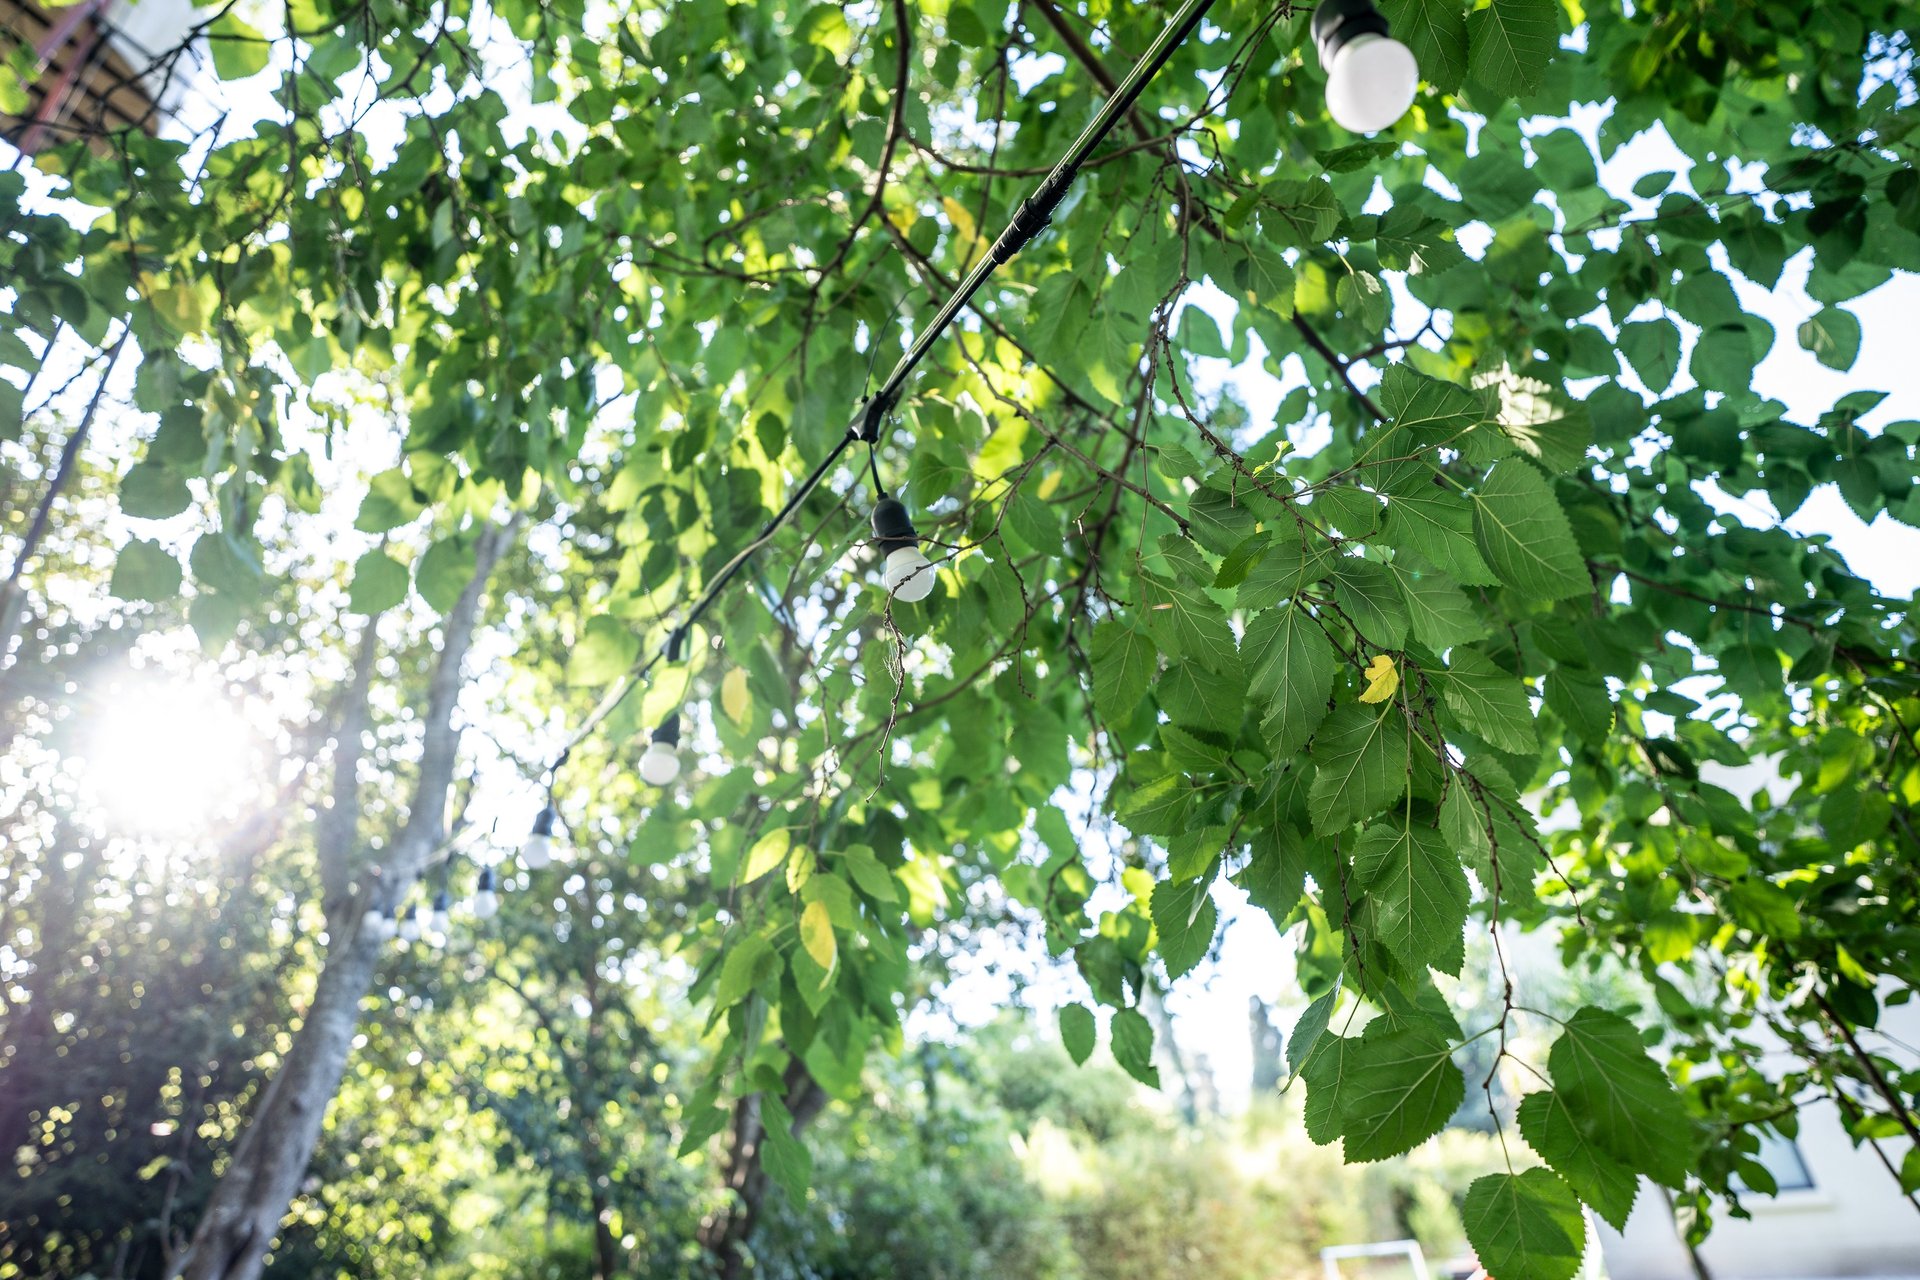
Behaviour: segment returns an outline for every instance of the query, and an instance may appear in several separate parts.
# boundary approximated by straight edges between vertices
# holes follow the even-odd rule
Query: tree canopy
[[[1484,1083],[1458,1065],[1481,1045],[1529,1072],[1502,1170],[1465,1193],[1466,1236],[1500,1280],[1571,1280],[1586,1242],[1580,1206],[1622,1223],[1643,1177],[1710,1215],[1767,1176],[1753,1155],[1807,1097],[1839,1098],[1857,1141],[1917,1135],[1913,1078],[1862,1038],[1920,973],[1920,699],[1910,601],[1882,598],[1827,543],[1784,522],[1826,483],[1860,516],[1920,524],[1912,421],[1888,421],[1887,389],[1855,388],[1810,422],[1752,391],[1755,366],[1782,342],[1845,372],[1862,342],[1849,302],[1920,264],[1912,7],[1889,0],[1386,2],[1424,77],[1409,115],[1372,139],[1333,126],[1303,7],[1221,0],[1090,164],[1044,233],[1002,270],[914,377],[874,447],[857,446],[757,553],[673,660],[648,665],[696,599],[843,436],[857,406],[1169,17],[1171,5],[1050,1],[399,4],[293,0],[283,11],[206,7],[194,36],[240,105],[198,134],[87,130],[0,178],[5,423],[35,408],[65,341],[133,362],[112,594],[231,665],[297,654],[296,615],[407,630],[423,720],[418,784],[346,815],[339,872],[312,871],[337,949],[350,948],[371,865],[421,872],[442,840],[466,631],[479,626],[493,685],[465,708],[538,780],[556,757],[554,801],[577,847],[673,884],[635,924],[685,962],[710,1031],[678,1148],[742,1139],[788,1197],[806,1194],[805,1107],[859,1096],[870,1054],[899,1049],[920,961],[940,931],[1026,919],[1085,985],[1059,1022],[1067,1051],[1157,1082],[1150,1002],[1209,955],[1229,881],[1296,944],[1305,1012],[1285,1048],[1311,1137],[1369,1163],[1431,1139]],[[1463,1022],[1442,990],[1500,925],[1553,931],[1567,965],[1618,964],[1645,981],[1652,1007],[1535,1010],[1513,992]],[[891,600],[874,573],[867,513],[884,493],[907,503],[939,577],[924,603]],[[680,711],[690,767],[660,790],[631,771],[646,734]],[[1650,134],[1686,160],[1616,191],[1599,167]],[[1819,310],[1786,334],[1748,308],[1794,269]],[[1763,1031],[1795,1049],[1791,1070],[1764,1074],[1752,1048]],[[1766,522],[1725,515],[1720,496],[1765,501]],[[1785,781],[1741,795],[1728,772],[1756,768]],[[348,654],[316,683],[364,690]],[[1091,857],[1086,811],[1123,856]],[[1257,412],[1248,386],[1270,375],[1285,394]],[[327,727],[351,777],[360,736]],[[23,631],[16,671],[58,634]]]

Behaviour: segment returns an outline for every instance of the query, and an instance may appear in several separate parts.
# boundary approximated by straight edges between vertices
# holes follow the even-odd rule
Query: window
[[[1762,1132],[1759,1152],[1755,1158],[1773,1177],[1780,1192],[1815,1190],[1815,1182],[1802,1154],[1793,1140],[1772,1133]]]

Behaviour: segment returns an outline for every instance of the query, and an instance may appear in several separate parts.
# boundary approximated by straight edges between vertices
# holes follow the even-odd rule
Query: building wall
[[[1721,1215],[1700,1253],[1712,1280],[1836,1280],[1843,1277],[1920,1280],[1920,1212],[1869,1147],[1854,1148],[1832,1103],[1822,1101],[1801,1112],[1797,1149],[1814,1186],[1806,1190],[1784,1190],[1776,1197],[1744,1196],[1750,1221]],[[1695,1280],[1695,1273],[1661,1190],[1645,1180],[1624,1234],[1602,1224],[1599,1235],[1610,1280]],[[1911,1004],[1887,1009],[1881,1025],[1893,1040],[1862,1033],[1870,1046],[1895,1058],[1911,1058],[1901,1045],[1920,1044],[1920,1010]],[[1910,1144],[1903,1139],[1880,1141],[1889,1159],[1898,1167]]]

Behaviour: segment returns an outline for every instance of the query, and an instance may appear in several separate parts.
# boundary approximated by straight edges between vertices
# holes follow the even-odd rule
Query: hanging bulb
[[[876,545],[887,552],[883,570],[883,582],[889,593],[902,602],[913,603],[926,599],[934,585],[935,571],[931,562],[919,549],[919,539],[904,505],[894,498],[884,498],[874,506],[872,524]]]
[[[414,907],[408,906],[400,911],[397,933],[401,941],[411,942],[419,940],[421,936],[421,924],[419,915]]]
[[[395,932],[395,921],[389,912],[377,907],[371,907],[362,915],[361,932],[376,942],[384,942],[391,939]]]
[[[522,864],[529,870],[537,871],[548,867],[554,859],[553,832],[557,815],[550,803],[539,812],[528,835],[521,845],[519,854]]]
[[[1388,22],[1370,0],[1324,0],[1314,12],[1310,27],[1327,80],[1327,108],[1334,121],[1352,132],[1372,134],[1397,122],[1410,107],[1418,87],[1419,69],[1412,51],[1391,36]]]
[[[652,735],[648,746],[641,756],[638,767],[643,780],[653,786],[665,786],[673,782],[679,775],[681,764],[677,750],[680,734],[678,713],[666,717]]]
[[[495,916],[499,909],[499,898],[496,889],[496,877],[492,867],[484,867],[480,872],[475,893],[471,903],[472,913],[477,920],[488,920]]]
[[[444,945],[450,929],[450,902],[448,893],[443,888],[435,897],[432,910],[426,925],[428,940],[437,945]]]

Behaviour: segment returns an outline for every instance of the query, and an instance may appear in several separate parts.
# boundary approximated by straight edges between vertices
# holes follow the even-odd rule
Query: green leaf
[[[23,85],[19,72],[11,67],[0,65],[0,115],[23,116],[27,114],[31,105],[31,99]]]
[[[192,502],[192,496],[184,475],[148,460],[131,468],[121,480],[118,495],[120,508],[125,515],[132,518],[157,520],[170,518],[188,509]]]
[[[1556,1089],[1583,1123],[1583,1129],[1601,1150],[1627,1168],[1670,1186],[1679,1186],[1685,1179],[1691,1152],[1691,1124],[1683,1103],[1662,1068],[1648,1055],[1635,1026],[1617,1014],[1588,1005],[1571,1017],[1550,1051],[1547,1064]]]
[[[1500,1280],[1571,1280],[1579,1269],[1586,1233],[1579,1203],[1566,1183],[1546,1168],[1533,1168],[1518,1174],[1500,1173],[1484,1176],[1470,1185],[1462,1206],[1462,1219],[1468,1239],[1482,1268]]]
[[[1430,965],[1457,974],[1463,954],[1463,934],[1469,901],[1469,885],[1457,854],[1438,829],[1402,813],[1368,825],[1354,847],[1354,881],[1367,892],[1379,938],[1399,960],[1415,970]]]
[[[1299,750],[1326,716],[1338,657],[1320,625],[1297,604],[1259,613],[1246,627],[1244,642],[1249,671],[1249,693],[1255,699],[1270,702],[1262,727],[1273,753],[1284,756]]]
[[[1801,324],[1798,330],[1799,343],[1805,349],[1813,353],[1822,364],[1843,372],[1851,368],[1857,359],[1862,339],[1860,322],[1851,312],[1836,306],[1828,306]]]
[[[898,901],[898,889],[894,877],[875,855],[871,848],[864,845],[853,845],[844,850],[841,856],[855,884],[870,898],[878,902],[889,903]]]
[[[1266,830],[1254,833],[1249,842],[1249,862],[1231,878],[1248,896],[1253,905],[1267,912],[1277,927],[1282,927],[1302,897],[1306,872],[1306,858],[1299,833],[1291,825],[1283,823]]]
[[[1537,90],[1558,46],[1558,9],[1553,0],[1495,0],[1487,8],[1476,10],[1466,19],[1470,44],[1469,69],[1473,78],[1504,97],[1524,96]]]
[[[1153,1030],[1146,1018],[1137,1009],[1126,1008],[1116,1011],[1110,1025],[1111,1049],[1116,1062],[1138,1081],[1154,1089],[1160,1088],[1160,1077],[1152,1062]]]
[[[262,33],[238,17],[228,8],[206,29],[215,69],[220,78],[226,80],[244,79],[264,71],[268,67],[270,47]]]
[[[1448,670],[1439,678],[1445,702],[1465,727],[1499,750],[1517,753],[1535,752],[1538,746],[1528,694],[1519,680],[1473,649],[1456,648],[1449,656]]]
[[[174,598],[179,592],[183,580],[180,563],[156,541],[134,538],[118,551],[109,586],[110,593],[117,598],[130,601],[160,602]]]
[[[804,1204],[812,1173],[812,1158],[806,1147],[793,1133],[794,1119],[782,1101],[770,1093],[763,1092],[760,1099],[761,1117],[764,1131],[763,1164],[768,1175],[796,1209]]]
[[[759,934],[748,934],[730,947],[722,964],[713,999],[716,1011],[724,1010],[739,1002],[778,963],[778,956],[768,941]]]
[[[1460,3],[1455,0],[1384,0],[1381,9],[1396,36],[1414,51],[1423,77],[1443,92],[1454,92],[1460,88],[1467,72],[1469,51],[1467,23]]]
[[[700,1148],[729,1125],[733,1113],[728,1109],[710,1105],[690,1106],[684,1112],[685,1129],[677,1151],[677,1158],[683,1159]]]
[[[1498,463],[1473,495],[1476,533],[1483,556],[1501,581],[1525,598],[1553,600],[1590,591],[1590,580],[1566,517],[1546,480],[1530,464],[1515,458]]]
[[[1451,1059],[1451,1048],[1445,1036],[1430,1022],[1407,1022],[1387,1029],[1389,1019],[1376,1019],[1348,1052],[1345,1075],[1338,1087],[1345,1160],[1352,1163],[1372,1162],[1403,1154],[1440,1131],[1465,1099],[1464,1075]]]
[[[1341,1105],[1345,1097],[1347,1080],[1355,1061],[1354,1050],[1360,1039],[1323,1032],[1308,1043],[1303,1060],[1296,1068],[1307,1086],[1303,1113],[1304,1124],[1311,1141],[1325,1146],[1341,1137],[1343,1123]],[[1290,1050],[1290,1061],[1301,1057]]]
[[[1116,808],[1116,816],[1123,825],[1136,834],[1170,837],[1181,830],[1191,789],[1183,774],[1170,773],[1127,791]]]
[[[1472,506],[1466,498],[1435,483],[1436,472],[1425,466],[1411,469],[1390,490],[1383,540],[1390,547],[1411,552],[1464,585],[1493,585],[1497,580],[1474,542]]]
[[[1331,565],[1332,557],[1317,541],[1308,543],[1305,536],[1288,533],[1277,538],[1248,572],[1236,593],[1235,600],[1241,609],[1250,611],[1267,608],[1290,598],[1314,583],[1323,579]]]
[[[1176,979],[1191,971],[1205,956],[1213,941],[1217,923],[1217,911],[1210,892],[1212,875],[1181,881],[1169,880],[1156,883],[1151,896],[1150,913],[1158,935],[1158,950],[1166,965],[1169,978]]]
[[[1486,611],[1477,607],[1462,591],[1444,578],[1431,575],[1413,575],[1400,568],[1396,562],[1394,566],[1396,579],[1406,601],[1412,634],[1419,643],[1437,652],[1484,637],[1489,630]]]
[[[209,531],[198,538],[189,556],[189,565],[196,579],[202,584],[221,592],[244,598],[257,594],[262,584],[262,569],[252,550],[231,533],[223,531]]]
[[[434,542],[415,564],[415,589],[429,606],[443,615],[451,612],[473,577],[476,569],[476,550],[473,541],[457,534]]]
[[[1354,704],[1336,709],[1314,738],[1312,756],[1317,768],[1308,800],[1314,832],[1324,834],[1374,815],[1402,794],[1406,785],[1407,742],[1405,720],[1392,706],[1380,714]]]
[[[1638,1191],[1638,1176],[1596,1146],[1586,1135],[1581,1121],[1558,1093],[1545,1089],[1527,1095],[1516,1112],[1518,1125],[1525,1140],[1569,1185],[1583,1201],[1617,1229],[1623,1231]]]
[[[1379,218],[1373,239],[1382,265],[1392,270],[1404,271],[1415,276],[1431,276],[1443,273],[1465,262],[1465,255],[1451,236],[1451,227],[1423,213],[1411,203],[1397,203]]]
[[[365,553],[356,563],[349,592],[348,607],[355,612],[370,615],[376,615],[396,606],[406,599],[410,582],[408,569],[378,549]]]
[[[1149,624],[1170,654],[1185,656],[1220,674],[1237,673],[1239,666],[1234,636],[1220,607],[1184,577],[1168,580],[1144,573],[1140,576],[1149,610]]]
[[[1367,647],[1376,650],[1397,650],[1404,644],[1409,624],[1406,602],[1393,573],[1381,562],[1356,556],[1344,556],[1336,559],[1328,577],[1333,585],[1336,603]]]
[[[1092,639],[1093,693],[1095,704],[1102,717],[1111,724],[1123,724],[1131,720],[1145,698],[1158,664],[1158,650],[1146,632],[1119,618],[1109,617],[1095,626]]]
[[[1089,1058],[1097,1042],[1097,1024],[1093,1012],[1082,1004],[1068,1003],[1059,1010],[1058,1017],[1063,1046],[1076,1065],[1083,1065]]]
[[[1313,1001],[1292,1028],[1286,1045],[1286,1056],[1290,1070],[1297,1074],[1303,1070],[1321,1036],[1326,1033],[1340,995],[1335,989]]]
[[[573,648],[567,664],[567,683],[574,686],[597,686],[609,684],[624,675],[633,665],[639,653],[640,640],[623,621],[603,613],[589,619],[580,638]]]
[[[1572,668],[1556,667],[1547,678],[1544,694],[1544,703],[1580,741],[1598,746],[1610,737],[1614,720],[1614,708],[1605,679],[1596,673]]]
[[[1670,319],[1662,318],[1628,324],[1620,330],[1618,345],[1634,370],[1651,391],[1657,394],[1664,392],[1674,381],[1680,366],[1681,336],[1678,329]]]

